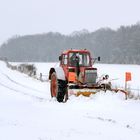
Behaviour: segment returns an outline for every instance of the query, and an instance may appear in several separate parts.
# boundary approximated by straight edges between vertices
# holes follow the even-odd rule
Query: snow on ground
[[[104,139],[105,140],[125,140],[123,139],[132,140],[140,140],[140,110],[139,112],[140,104],[140,100],[131,100],[133,99],[125,100],[122,98],[122,94],[114,94],[110,92],[103,93],[99,93],[95,95],[90,96],[89,98],[81,96],[77,97],[71,96],[67,102],[68,103],[58,103],[55,99],[51,99],[50,95],[49,86],[49,82],[41,82],[35,79],[31,78],[24,74],[8,69],[3,62],[0,62],[0,140],[60,140],[73,140],[77,139],[84,140],[94,140],[92,139],[100,140]],[[129,84],[133,87],[130,88],[139,88],[139,82],[138,75],[140,70],[140,66],[132,65],[113,65],[97,64],[94,66],[98,67],[99,75],[106,73],[110,75],[110,78],[115,79],[114,83],[124,87],[124,72],[128,71],[132,72],[132,80]],[[48,76],[49,68],[55,65],[55,63],[35,63],[38,69],[38,73],[42,73]]]

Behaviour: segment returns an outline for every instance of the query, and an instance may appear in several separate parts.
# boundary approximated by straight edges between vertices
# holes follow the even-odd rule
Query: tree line
[[[75,32],[69,35],[65,35],[58,33],[52,32],[40,34],[31,35],[19,36],[15,36],[9,39],[4,43],[1,45],[0,50],[0,57],[6,57],[9,61],[22,62],[54,62],[58,61],[58,58],[62,51],[69,49],[85,49],[90,50],[94,58],[95,57],[100,56],[101,58],[101,63],[128,64],[140,64],[140,24],[138,23],[133,25],[127,26],[120,26],[117,30],[113,30],[109,28],[102,28],[97,30],[93,32],[89,32],[86,30]]]

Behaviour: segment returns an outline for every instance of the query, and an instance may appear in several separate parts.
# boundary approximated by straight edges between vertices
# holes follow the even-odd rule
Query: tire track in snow
[[[32,88],[26,85],[20,84],[22,83],[17,82],[9,77],[7,74],[1,73],[3,75],[10,81],[18,85],[27,89],[33,90],[33,91],[41,93],[45,93],[45,92]]]
[[[128,123],[125,123],[119,122],[115,120],[109,118],[97,117],[92,116],[88,115],[87,115],[83,117],[93,120],[91,119],[98,120],[105,123],[105,122],[117,125],[124,128],[131,130],[138,134],[140,134],[140,131],[139,130]]]
[[[7,75],[1,72],[0,71],[1,75],[2,75],[7,78],[7,80],[11,82],[14,87],[12,87],[2,83],[1,81],[0,84],[0,85],[5,88],[12,91],[23,94],[24,95],[37,99],[40,101],[42,101],[48,99],[44,97],[41,97],[38,95],[39,96],[31,94],[31,92],[30,91],[28,92],[29,91],[26,92],[21,89],[21,90],[16,89],[15,85],[19,87],[21,87],[27,90],[32,90],[33,91],[39,93],[46,93],[35,89],[21,84],[13,80]]]
[[[5,88],[15,92],[20,93],[24,95],[29,96],[33,98],[38,99],[40,101],[46,100],[46,98],[39,97],[34,95],[30,95],[29,93],[24,92],[20,90],[18,90],[14,88],[8,86],[0,82],[0,85]]]

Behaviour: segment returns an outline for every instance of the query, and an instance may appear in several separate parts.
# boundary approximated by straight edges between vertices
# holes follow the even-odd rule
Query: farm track
[[[23,87],[27,89],[29,89],[33,91],[41,93],[45,93],[45,92],[38,90],[34,88],[30,87],[26,85],[24,85],[12,79],[6,74],[2,73],[2,75],[3,75],[10,81],[14,83],[19,86]]]
[[[11,84],[10,86],[2,82],[1,83],[2,79],[0,79],[0,86],[1,86],[8,89],[9,90],[11,90],[15,92],[20,93],[24,95],[29,96],[36,99],[40,101],[46,100],[48,98],[42,97],[40,96],[42,95],[38,95],[36,94],[41,94],[43,95],[47,93],[44,92],[36,89],[20,83],[14,80],[8,76],[8,75],[1,72],[0,71],[1,76],[6,78],[8,83],[9,81]],[[19,88],[21,89],[18,89]]]

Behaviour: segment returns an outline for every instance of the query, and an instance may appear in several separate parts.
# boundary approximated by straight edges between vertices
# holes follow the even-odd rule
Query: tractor
[[[111,90],[111,84],[109,83],[105,83],[99,84],[99,82],[97,80],[97,68],[93,67],[95,66],[93,65],[96,60],[100,61],[100,57],[94,58],[92,58],[90,52],[87,50],[86,49],[82,50],[77,50],[69,49],[71,50],[64,51],[59,57],[60,64],[59,67],[55,67],[50,69],[49,73],[50,87],[51,97],[55,97],[56,98],[58,102],[66,102],[70,94],[73,94],[77,96],[81,95],[88,96],[89,96],[98,92],[101,90],[105,90],[107,89]],[[104,78],[107,78],[107,74],[106,77]]]

